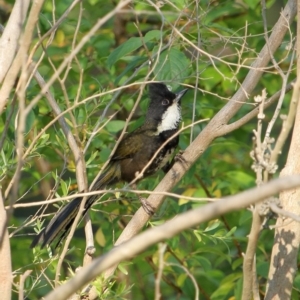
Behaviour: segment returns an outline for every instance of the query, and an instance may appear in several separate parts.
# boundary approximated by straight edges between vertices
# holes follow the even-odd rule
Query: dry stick
[[[224,126],[228,131],[229,132],[241,127],[243,125],[247,123],[257,115],[259,111],[259,106],[258,106],[244,116],[242,117],[238,120],[230,124]],[[273,95],[267,100],[265,101],[264,106],[264,110],[270,106],[276,101],[277,101],[280,96],[282,92],[281,88],[280,90]],[[286,86],[285,94],[292,90],[295,80],[294,80]]]
[[[253,261],[254,261],[253,264],[253,271],[252,269],[253,275],[253,300],[260,300],[259,289],[259,285],[257,276],[256,265],[256,256],[255,254]]]
[[[0,283],[1,299],[7,300],[11,299],[12,276],[11,256],[10,243],[8,231],[7,226],[7,215],[6,211],[4,207],[4,202],[2,196],[2,191],[0,188],[0,233],[2,237],[0,243]]]
[[[293,213],[289,211],[287,211],[279,207],[275,204],[274,203],[270,203],[269,206],[272,211],[278,215],[282,217],[290,218],[291,219],[295,221],[300,222],[300,216]]]
[[[78,20],[77,23],[73,37],[72,44],[71,52],[75,49],[79,31],[80,29],[80,25],[82,20],[83,8],[83,4],[84,3],[80,2],[79,9],[79,11],[77,19]],[[64,75],[62,81],[65,82],[71,69],[72,69],[71,64],[72,61],[70,60],[66,68],[65,74]],[[74,57],[74,58],[79,68],[79,70],[81,66],[77,58],[77,56]],[[79,96],[81,92],[81,88],[77,93],[78,97]]]
[[[247,250],[244,257],[243,266],[243,286],[242,299],[252,299],[257,294],[253,295],[253,294],[257,290],[252,286],[255,281],[253,270],[255,269],[254,260],[257,244],[260,234],[263,217],[260,216],[259,211],[259,207],[256,205],[252,212],[252,220],[250,232],[248,236]]]
[[[91,264],[83,268],[70,280],[65,284],[60,286],[43,298],[46,300],[62,300],[68,297],[109,268],[124,260],[128,260],[140,253],[152,245],[172,237],[186,229],[196,226],[203,222],[209,221],[229,212],[239,210],[276,194],[283,190],[290,190],[300,186],[300,175],[295,175],[273,180],[259,187],[253,188],[233,196],[223,198],[219,201],[207,204],[201,207],[181,214],[161,225],[147,230],[126,242],[121,246],[116,247],[104,255],[93,260]]]
[[[0,40],[0,67],[1,65],[0,74],[0,83],[2,82],[14,58],[16,53],[19,46],[19,38],[21,34],[22,30],[22,26],[25,20],[29,5],[30,1],[28,0],[16,0],[11,13],[10,14],[9,19],[6,25]]]
[[[162,274],[162,280],[168,285],[175,291],[175,293],[179,294],[183,294],[183,292],[181,288],[167,275]],[[153,261],[152,256],[147,256],[145,259],[151,268],[153,272],[153,273],[157,273],[158,269],[157,264]]]
[[[176,163],[157,186],[155,192],[169,191],[176,185],[184,174],[189,168],[203,153],[214,139],[230,132],[226,125],[241,107],[243,103],[247,101],[247,94],[251,93],[262,75],[261,69],[267,65],[270,59],[270,55],[266,44],[261,51],[258,58],[253,64],[241,87],[232,98],[216,115],[198,136],[194,141],[185,151],[183,157],[187,163],[183,168],[180,163]],[[280,46],[287,29],[287,22],[291,23],[295,16],[296,0],[289,0],[273,30],[269,40],[271,52],[274,52]],[[115,244],[119,245],[137,234],[144,226],[150,217],[140,208],[133,217],[128,224]],[[158,208],[165,197],[161,196],[151,195],[147,200],[154,208]],[[116,267],[116,266],[105,272],[105,278],[111,277]],[[246,95],[244,91],[248,92]]]
[[[163,272],[164,268],[164,256],[166,249],[167,245],[164,243],[160,243],[159,246],[159,258],[158,256],[159,261],[158,270],[155,280],[155,300],[160,300],[161,298],[160,282],[161,282]]]
[[[184,270],[187,275],[191,280],[195,288],[195,295],[194,299],[197,300],[201,299],[199,297],[200,292],[199,294],[199,288],[198,283],[194,276],[190,273],[189,269],[182,264],[182,265],[177,264],[173,263],[167,263],[168,266],[175,266],[180,268]]]
[[[23,35],[21,38],[20,47],[18,52],[10,68],[7,73],[2,85],[0,92],[0,114],[2,113],[4,108],[6,104],[10,93],[15,83],[15,81],[23,64],[22,63],[24,57],[24,53],[27,53],[31,43],[34,29],[38,19],[39,13],[43,4],[44,0],[35,0],[32,4],[25,30]],[[27,113],[25,110],[25,116]]]
[[[24,286],[26,278],[32,273],[32,270],[27,270],[22,274],[20,275],[19,292],[19,300],[24,300]]]
[[[13,205],[14,208],[31,207],[38,206],[60,202],[63,200],[71,200],[78,197],[89,197],[95,195],[99,195],[112,193],[112,194],[119,193],[123,193],[144,194],[148,194],[163,195],[167,197],[172,197],[178,199],[183,199],[198,202],[213,202],[218,201],[218,198],[192,197],[169,192],[161,192],[157,193],[153,191],[145,190],[141,190],[129,189],[126,188],[122,189],[102,189],[104,190],[90,192],[74,194],[68,196],[56,198],[49,200],[45,200],[33,202],[23,203]],[[111,200],[107,200],[100,203],[106,203],[111,202]],[[7,205],[6,209],[10,208]]]
[[[283,121],[283,125],[281,129],[280,133],[278,137],[274,148],[271,154],[270,161],[270,163],[274,163],[277,162],[277,159],[286,141],[294,123],[295,118],[297,109],[297,107],[299,100],[299,94],[298,97],[296,96],[292,98],[287,118]]]

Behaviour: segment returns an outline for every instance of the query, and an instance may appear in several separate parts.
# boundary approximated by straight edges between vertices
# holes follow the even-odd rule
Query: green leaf
[[[256,7],[260,2],[260,0],[244,0],[244,1],[251,9],[255,9]]]
[[[154,39],[159,40],[160,40],[163,34],[160,30],[154,30],[147,32],[145,36],[144,41],[147,42]]]
[[[99,155],[100,161],[102,162],[106,161],[109,157],[111,153],[111,149],[107,148],[103,148],[102,150],[101,148],[101,151]]]
[[[156,39],[160,39],[161,33],[162,35],[161,31],[157,30],[154,30],[150,31],[145,35],[143,40],[139,37],[133,37],[128,40],[122,44],[112,52],[109,56],[107,60],[107,64],[109,68],[120,59],[132,52],[136,50],[143,45],[143,42],[146,43],[151,40]]]
[[[46,145],[49,139],[50,135],[46,133],[42,134],[42,135],[39,140],[39,143],[42,147],[42,145]]]
[[[229,237],[232,236],[237,229],[236,225],[235,227],[231,228],[231,230],[225,234],[225,237]]]
[[[81,108],[79,108],[79,110],[77,114],[76,119],[79,125],[82,125],[86,123],[87,115],[85,109]]]
[[[161,81],[171,81],[175,80],[180,82],[187,78],[190,73],[190,63],[184,53],[179,50],[175,48],[170,49],[165,51],[160,54],[159,59],[154,69],[154,73],[156,77],[156,80]],[[178,86],[173,86],[174,89]]]
[[[293,283],[294,287],[295,288],[299,290],[300,290],[300,274],[298,274],[295,278]]]
[[[208,226],[205,228],[204,232],[208,232],[213,230],[217,228],[218,226],[219,228],[220,222],[221,221],[216,220],[211,222],[210,222]]]
[[[269,262],[261,261],[263,262],[258,262],[257,265],[257,274],[266,278],[268,277],[269,266]]]
[[[131,262],[123,262],[119,264],[118,267],[118,268],[123,274],[128,275],[128,266],[132,264]]]
[[[109,56],[107,60],[108,67],[111,68],[113,64],[117,62],[118,60],[135,50],[141,47],[142,43],[141,39],[136,37],[133,37],[131,38],[122,44],[112,52]]]
[[[185,273],[183,273],[179,275],[176,281],[177,285],[180,287],[182,287],[184,283],[187,278],[187,274]]]
[[[113,120],[109,122],[106,127],[107,127],[107,130],[112,133],[117,133],[124,128],[125,122],[126,121],[118,120]]]
[[[207,269],[207,271],[211,269],[212,267],[210,260],[204,257],[200,256],[198,256],[197,259],[201,265],[204,271],[206,271]]]
[[[241,171],[237,170],[233,170],[226,173],[227,179],[228,177],[231,182],[235,182],[238,183],[240,187],[245,188],[252,186],[255,184],[255,179],[252,174],[249,175],[248,173]]]
[[[68,187],[67,183],[63,180],[61,180],[60,184],[62,189],[63,195],[63,196],[67,196],[68,194]]]
[[[211,299],[220,299],[221,296],[225,296],[230,292],[233,290],[234,286],[235,286],[233,282],[228,282],[224,284],[223,284],[216,289],[215,292],[211,295]]]
[[[237,259],[233,261],[232,266],[232,270],[236,270],[237,268],[241,267],[243,263],[243,259],[241,258],[237,258]]]
[[[32,128],[35,121],[35,114],[33,110],[30,110],[29,114],[27,115],[25,127],[25,133],[28,133]]]
[[[194,230],[193,232],[199,242],[202,242],[202,238],[200,233],[198,231]]]
[[[236,299],[241,299],[242,297],[243,280],[241,277],[235,284],[234,292],[235,298]]]
[[[145,56],[136,56],[132,58],[131,59],[131,60],[124,70],[115,80],[115,81],[116,86],[124,75],[133,70],[137,67],[141,65],[143,63],[149,58]]]

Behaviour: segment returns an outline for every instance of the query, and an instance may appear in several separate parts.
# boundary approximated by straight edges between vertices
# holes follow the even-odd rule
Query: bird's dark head
[[[149,89],[149,93],[150,101],[146,117],[146,122],[154,124],[157,126],[157,132],[158,134],[164,131],[170,130],[177,129],[181,120],[181,99],[187,91],[187,89],[182,90],[182,91],[175,94],[169,90],[165,84],[161,83],[151,83],[148,85]]]

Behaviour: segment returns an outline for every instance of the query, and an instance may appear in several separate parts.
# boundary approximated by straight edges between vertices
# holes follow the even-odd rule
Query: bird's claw
[[[155,210],[153,206],[148,202],[146,198],[144,198],[140,197],[140,201],[146,213],[150,216],[154,215]]]
[[[183,150],[179,150],[179,151],[175,156],[174,158],[175,162],[179,162],[183,167],[186,167],[188,162],[187,161],[183,156],[184,152]]]

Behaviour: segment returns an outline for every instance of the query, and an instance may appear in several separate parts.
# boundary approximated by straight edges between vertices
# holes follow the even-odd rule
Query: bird
[[[144,170],[143,174],[143,178],[151,175],[162,169],[166,172],[171,166],[173,154],[178,145],[179,139],[179,135],[173,136],[178,132],[181,119],[181,99],[189,89],[184,89],[177,93],[172,93],[164,83],[160,82],[152,82],[148,84],[149,103],[144,122],[140,127],[131,132],[124,135],[111,158],[107,166],[104,170],[98,177],[90,191],[97,191],[122,181],[130,183],[135,180],[136,176]],[[39,234],[34,237],[30,247],[32,248],[38,245],[42,248],[57,240],[56,248],[63,241],[70,229],[80,209],[80,205],[83,198],[77,197],[71,201],[65,206],[54,216],[50,222]],[[99,198],[99,194],[87,197],[82,215],[83,217],[92,205]],[[146,209],[147,205],[143,205],[147,213],[152,213]],[[149,163],[149,167],[145,168]]]

